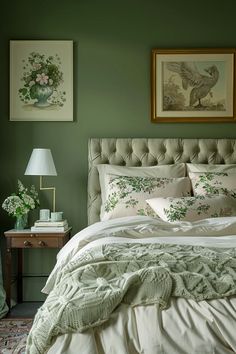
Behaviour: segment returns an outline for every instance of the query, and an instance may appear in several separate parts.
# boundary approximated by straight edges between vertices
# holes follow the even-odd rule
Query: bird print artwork
[[[199,68],[196,62],[174,61],[165,63],[165,72],[168,73],[167,78],[164,83],[163,90],[163,104],[164,110],[224,110],[225,108],[224,99],[219,99],[219,97],[214,97],[214,90],[220,78],[220,72],[216,63],[210,62],[201,63]]]

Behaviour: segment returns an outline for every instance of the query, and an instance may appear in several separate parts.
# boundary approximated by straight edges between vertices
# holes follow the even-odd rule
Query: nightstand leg
[[[11,248],[7,248],[6,259],[6,301],[10,311],[11,307],[11,275],[12,277],[11,271],[11,267],[12,257]]]
[[[23,301],[23,279],[22,275],[23,271],[23,264],[22,249],[18,249],[18,271],[17,288],[17,302],[20,303]]]

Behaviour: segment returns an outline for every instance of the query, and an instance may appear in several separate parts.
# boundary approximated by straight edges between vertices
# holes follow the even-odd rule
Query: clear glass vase
[[[17,230],[22,230],[26,228],[28,223],[28,214],[22,214],[24,215],[20,215],[16,217],[15,224],[14,228]]]

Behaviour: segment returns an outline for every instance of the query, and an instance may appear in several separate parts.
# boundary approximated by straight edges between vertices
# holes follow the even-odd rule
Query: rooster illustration
[[[208,68],[204,69],[208,75],[202,75],[198,70],[196,66],[193,62],[189,63],[185,62],[167,62],[166,65],[167,69],[168,69],[179,74],[182,80],[182,86],[186,91],[189,87],[193,87],[190,93],[189,105],[194,107],[199,108],[203,107],[201,100],[202,98],[206,97],[209,92],[212,95],[210,91],[216,84],[218,80],[219,76],[219,72],[216,66],[217,65],[213,65]],[[197,101],[198,105],[194,106]]]

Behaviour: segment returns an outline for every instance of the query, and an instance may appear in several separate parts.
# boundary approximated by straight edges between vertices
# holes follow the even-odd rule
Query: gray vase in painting
[[[52,87],[48,85],[44,85],[36,84],[37,85],[33,85],[30,90],[30,95],[32,99],[36,99],[37,100],[34,104],[35,106],[40,108],[47,107],[51,105],[49,101],[48,103],[48,98],[52,95],[53,91],[53,89]]]

